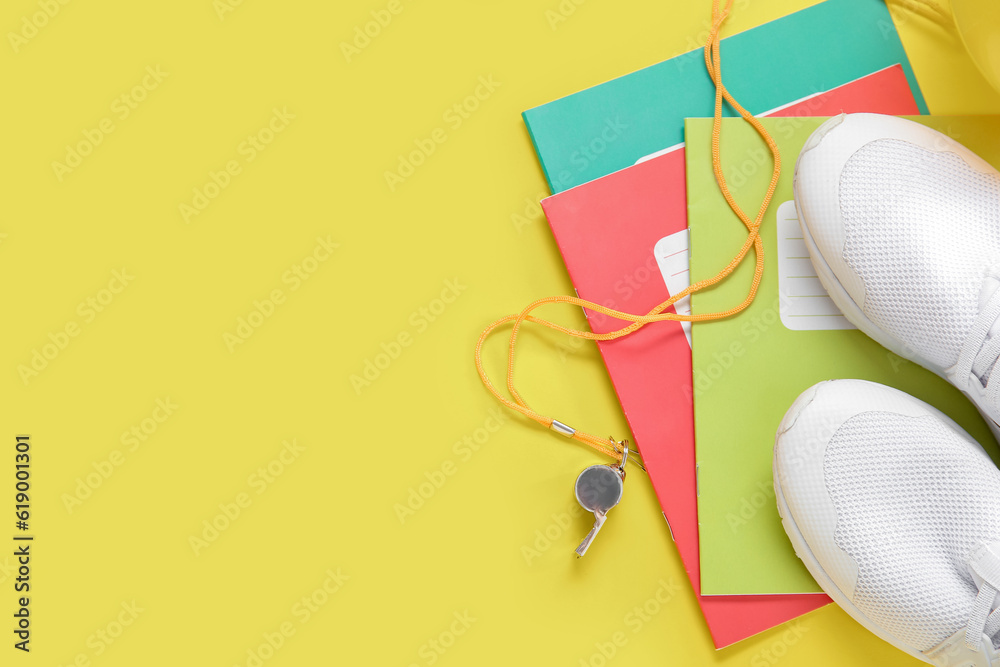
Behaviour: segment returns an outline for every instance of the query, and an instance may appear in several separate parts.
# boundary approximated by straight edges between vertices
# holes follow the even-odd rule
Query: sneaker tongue
[[[996,588],[1000,589],[1000,542],[993,542],[981,545],[972,551],[967,564],[968,571],[975,582],[977,588],[981,588],[987,578],[993,580],[989,582]],[[1000,592],[997,593],[990,609],[994,610],[1000,607]]]
[[[982,284],[978,300],[979,311],[984,309],[1000,287],[1000,267],[992,267]],[[988,340],[1000,334],[1000,318],[991,327],[987,335]],[[991,367],[979,378],[984,386],[989,381],[993,368]]]
[[[997,274],[997,271],[1000,267],[994,267],[988,274],[983,282],[979,296],[978,303],[980,310],[984,309],[990,299],[1000,286],[1000,278]]]

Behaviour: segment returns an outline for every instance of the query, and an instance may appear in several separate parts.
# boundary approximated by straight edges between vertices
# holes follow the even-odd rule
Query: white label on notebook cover
[[[654,254],[669,295],[672,296],[684,290],[690,285],[689,266],[689,238],[688,231],[684,230],[670,235],[659,240],[654,247]],[[690,298],[686,297],[673,305],[677,314],[690,315]],[[680,322],[690,348],[691,344],[691,322]]]
[[[777,210],[777,230],[779,308],[781,323],[790,330],[827,330],[855,328],[841,313],[826,291],[816,274],[807,249],[797,217],[794,201],[786,201]]]

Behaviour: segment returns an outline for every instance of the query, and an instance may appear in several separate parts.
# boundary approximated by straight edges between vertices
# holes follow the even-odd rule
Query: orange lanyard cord
[[[552,428],[554,420],[538,413],[529,408],[521,401],[515,403],[503,397],[489,379],[484,369],[481,356],[483,343],[490,334],[498,327],[517,318],[515,315],[508,315],[497,320],[487,327],[480,336],[476,346],[475,359],[477,370],[482,381],[489,391],[503,404],[513,410],[521,413],[548,428]],[[617,449],[612,445],[610,440],[604,440],[580,431],[575,431],[570,437],[580,441],[613,458],[620,458]],[[529,316],[528,321],[539,321]],[[510,368],[508,368],[508,380],[510,377]]]
[[[712,140],[713,169],[720,189],[730,207],[748,229],[748,235],[736,256],[715,276],[695,283],[661,303],[645,315],[630,314],[575,297],[561,296],[540,299],[529,305],[518,314],[502,317],[487,327],[477,341],[475,356],[477,370],[484,385],[503,404],[545,426],[558,431],[620,461],[622,455],[612,442],[572,428],[532,410],[514,386],[514,363],[516,344],[521,325],[526,321],[542,325],[568,335],[595,341],[613,340],[630,334],[649,323],[664,321],[684,321],[695,322],[722,319],[737,314],[749,306],[755,298],[763,274],[764,260],[763,244],[759,235],[759,229],[777,186],[781,167],[780,155],[777,145],[757,119],[738,104],[722,83],[719,32],[732,7],[733,0],[728,0],[724,10],[720,10],[719,0],[713,0],[713,23],[705,49],[706,68],[715,85],[716,90]],[[774,168],[768,189],[755,219],[751,220],[737,203],[729,190],[721,165],[720,144],[723,99],[751,124],[768,146],[774,160]],[[716,284],[728,277],[742,262],[752,247],[755,255],[755,271],[748,294],[741,304],[724,312],[684,315],[662,311],[693,293]],[[618,330],[601,334],[569,328],[530,314],[536,309],[549,303],[562,303],[580,306],[631,324]],[[514,400],[503,397],[487,376],[482,361],[482,346],[494,329],[513,321],[508,348],[507,371],[507,388]]]

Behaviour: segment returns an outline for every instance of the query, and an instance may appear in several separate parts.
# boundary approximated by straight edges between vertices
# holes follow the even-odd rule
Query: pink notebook
[[[700,582],[690,342],[682,326],[674,321],[651,325],[626,338],[599,343],[599,347],[638,446],[716,647],[720,649],[831,602],[826,595],[701,596]],[[687,230],[684,147],[680,145],[625,169],[542,200],[542,204],[579,297],[628,312],[645,313],[687,285]],[[823,116],[863,111],[902,115],[920,114],[901,67],[896,65],[829,91],[799,101],[764,115],[779,116]],[[620,322],[587,310],[591,330],[602,333],[625,326]],[[770,157],[762,145],[760,156],[747,156],[743,169],[771,169]],[[795,156],[784,156],[784,169],[793,169]]]

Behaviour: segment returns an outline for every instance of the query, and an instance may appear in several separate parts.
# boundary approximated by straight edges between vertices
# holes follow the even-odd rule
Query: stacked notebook
[[[850,364],[834,371],[807,350],[847,346],[857,368],[869,363],[869,370],[850,375],[883,381],[946,407],[951,388],[927,382],[926,371],[892,356],[854,330],[822,295],[796,234],[794,207],[787,207],[794,157],[822,116],[863,111],[903,115],[927,114],[927,108],[882,0],[830,0],[722,41],[726,86],[749,111],[763,117],[785,156],[785,171],[762,232],[771,260],[754,307],[736,318],[689,327],[672,321],[649,326],[626,338],[598,343],[716,647],[721,648],[829,603],[796,558],[777,520],[770,478],[770,453],[780,413],[817,376],[840,377]],[[525,112],[524,118],[553,195],[541,202],[579,296],[634,314],[646,312],[696,279],[716,273],[734,255],[746,232],[720,196],[711,171],[710,137],[715,92],[699,49]],[[742,119],[726,119],[722,154],[728,180],[747,207],[759,203],[771,171],[770,154]],[[718,288],[676,307],[703,313],[740,302],[749,282],[747,265]],[[976,436],[987,433],[968,402],[955,401],[951,415]],[[588,311],[591,329],[601,333],[621,328],[623,323]],[[950,119],[971,134],[979,122],[995,133],[991,119]]]

